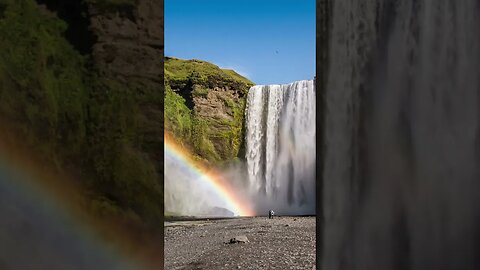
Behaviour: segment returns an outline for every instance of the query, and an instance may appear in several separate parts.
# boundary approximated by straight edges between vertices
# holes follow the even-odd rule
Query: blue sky
[[[315,0],[165,0],[165,55],[185,59],[198,59],[211,62],[223,68],[230,68],[247,77],[257,84],[282,84],[304,79],[313,79],[315,72]]]

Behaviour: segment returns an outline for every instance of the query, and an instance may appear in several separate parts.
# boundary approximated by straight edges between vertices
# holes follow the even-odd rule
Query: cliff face
[[[93,45],[93,56],[97,67],[100,71],[113,73],[115,78],[123,82],[130,80],[142,80],[142,82],[156,87],[162,86],[163,78],[163,70],[161,60],[163,53],[163,32],[162,25],[163,17],[162,6],[159,1],[153,0],[140,0],[133,1],[129,4],[121,4],[113,5],[109,7],[94,1],[90,1],[89,7],[90,21],[90,29],[97,38],[97,42]]]
[[[93,72],[96,79],[94,98],[100,108],[93,120],[97,126],[91,131],[98,134],[92,144],[105,146],[93,150],[93,164],[105,164],[96,171],[102,176],[104,182],[98,188],[123,209],[134,210],[135,214],[148,221],[158,220],[163,213],[163,201],[161,201],[161,175],[163,175],[163,112],[162,108],[163,68],[162,62],[163,52],[163,21],[162,2],[155,0],[88,0],[88,15],[90,22],[89,29],[96,39],[92,47]],[[102,115],[105,110],[109,112],[106,117]]]
[[[244,138],[243,130],[246,95],[253,83],[231,70],[224,70],[208,62],[196,60],[183,60],[167,57],[165,61],[166,87],[167,91],[165,109],[166,130],[171,132],[193,149],[193,152],[203,159],[214,162],[230,161],[239,156]],[[178,118],[178,115],[183,115],[183,118]]]
[[[163,117],[161,88],[163,88],[163,66],[162,62],[163,52],[163,1],[153,0],[123,0],[119,1],[107,0],[87,0],[90,23],[90,30],[96,38],[96,42],[93,46],[92,53],[95,68],[98,74],[106,80],[126,86],[126,90],[131,92],[135,101],[135,106],[139,113],[139,118],[135,120],[138,128],[146,132],[142,135],[144,140],[140,146],[143,152],[147,152],[154,161],[159,175],[163,174],[161,161],[163,145]]]

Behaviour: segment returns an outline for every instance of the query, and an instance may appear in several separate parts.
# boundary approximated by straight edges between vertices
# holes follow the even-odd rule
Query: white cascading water
[[[313,80],[304,80],[284,85],[253,86],[248,92],[245,124],[246,128],[246,157],[250,192],[255,198],[257,213],[265,213],[272,208],[277,214],[315,214],[315,89]]]
[[[476,0],[373,0],[369,1],[347,0],[331,0],[329,55],[328,81],[326,86],[325,153],[323,180],[323,239],[321,263],[323,269],[333,270],[404,269],[480,269],[480,183],[479,179],[480,147],[480,3]]]

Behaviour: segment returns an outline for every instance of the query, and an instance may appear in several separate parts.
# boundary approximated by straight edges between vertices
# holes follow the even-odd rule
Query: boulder
[[[250,242],[246,236],[244,235],[240,235],[242,236],[237,236],[231,239],[230,239],[229,243],[231,244],[236,243],[245,243]]]

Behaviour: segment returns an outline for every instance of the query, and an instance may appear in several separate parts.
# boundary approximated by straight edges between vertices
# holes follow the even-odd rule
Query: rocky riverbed
[[[265,217],[253,217],[251,218],[241,218],[213,220],[182,221],[165,223],[165,269],[171,270],[180,269],[308,269],[315,269],[315,255],[316,249],[315,244],[315,217],[276,217],[272,220]],[[239,236],[246,236],[249,242],[230,243],[231,239]],[[240,237],[237,239],[244,240]]]

